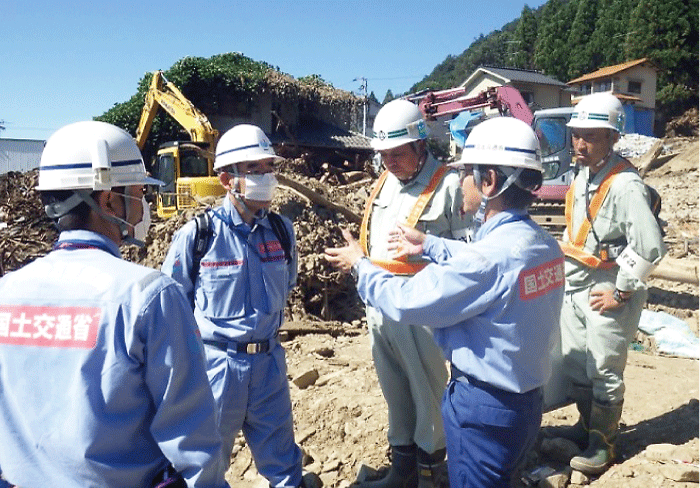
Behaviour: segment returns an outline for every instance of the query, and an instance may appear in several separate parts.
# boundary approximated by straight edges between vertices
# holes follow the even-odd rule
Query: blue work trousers
[[[528,451],[534,446],[542,417],[543,401],[542,389],[538,388],[522,394],[509,392],[492,387],[485,383],[462,376],[457,379],[453,375],[443,397],[442,412],[447,441],[448,467],[451,487],[468,488],[509,488],[512,477],[525,458]]]
[[[209,379],[219,411],[220,430],[224,449],[223,453],[225,462],[228,467],[235,436],[242,430],[258,470],[269,482],[271,487],[296,487],[300,485],[302,476],[302,458],[301,451],[294,439],[292,408],[286,371],[285,354],[281,345],[277,345],[267,352],[258,354],[236,353],[231,346],[226,351],[216,347],[206,346]]]

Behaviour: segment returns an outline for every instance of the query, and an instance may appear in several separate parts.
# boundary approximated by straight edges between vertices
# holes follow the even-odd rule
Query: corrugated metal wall
[[[0,138],[0,175],[5,174],[11,171],[15,171],[23,173],[39,167],[41,155],[44,147],[45,141],[41,140],[15,139],[4,139]]]

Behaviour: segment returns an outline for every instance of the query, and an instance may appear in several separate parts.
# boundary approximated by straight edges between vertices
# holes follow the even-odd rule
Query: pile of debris
[[[280,172],[280,179],[283,183],[273,202],[273,209],[292,220],[297,238],[299,261],[298,284],[288,302],[287,319],[292,321],[357,322],[363,317],[364,311],[351,279],[347,276],[331,268],[323,256],[324,249],[344,244],[340,228],[348,228],[357,236],[362,208],[374,175],[358,171],[341,172],[321,164],[313,175],[309,170],[310,165],[302,159],[287,160]],[[52,221],[46,217],[35,188],[37,171],[23,173],[12,172],[0,177],[0,263],[6,272],[12,271],[49,252],[57,237],[57,232]],[[145,247],[123,246],[121,250],[125,258],[153,268],[159,268],[166,255],[174,233],[200,210],[181,213],[168,219],[160,219],[154,214]]]
[[[693,107],[687,111],[681,116],[670,120],[666,125],[666,137],[678,137],[683,136],[694,137],[698,138],[699,116],[699,112],[697,107]]]
[[[40,202],[39,196],[35,189],[38,175],[38,171],[34,170],[26,173],[10,172],[0,177],[0,275],[18,268],[49,252],[58,234],[52,222],[46,215]]]
[[[359,228],[358,224],[371,179],[368,175],[359,182],[339,186],[334,176],[326,177],[326,185],[313,177],[299,175],[303,162],[299,160],[290,160],[280,171],[278,176],[282,184],[272,203],[272,209],[292,220],[296,236],[299,261],[297,284],[288,301],[287,320],[293,321],[356,322],[364,316],[364,311],[351,278],[333,269],[323,257],[325,248],[343,245],[341,228],[349,228],[357,237]],[[203,211],[204,207],[196,211],[188,211],[164,220],[154,216],[145,247],[125,246],[121,253],[128,259],[150,267],[158,268],[166,256],[173,234],[197,213]]]

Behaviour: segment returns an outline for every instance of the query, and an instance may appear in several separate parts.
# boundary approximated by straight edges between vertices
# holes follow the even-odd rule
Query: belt
[[[523,393],[514,392],[502,389],[481,380],[479,380],[463,372],[451,363],[450,365],[451,379],[461,382],[473,385],[480,389],[510,396],[515,395],[521,396],[524,395],[538,394],[542,391],[542,387],[538,387]]]
[[[204,340],[202,341],[205,345],[217,348],[223,351],[227,351],[231,349],[235,350],[237,353],[256,354],[266,353],[274,348],[279,342],[279,338],[276,336],[272,338],[260,341],[242,342],[237,342],[233,341],[229,342],[225,342],[212,340]]]
[[[485,389],[499,389],[486,382],[477,379],[465,373],[452,364],[450,364],[451,379],[465,383],[471,384],[478,387]]]

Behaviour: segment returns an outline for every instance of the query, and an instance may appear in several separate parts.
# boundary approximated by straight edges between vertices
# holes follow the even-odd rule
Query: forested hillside
[[[483,65],[521,68],[538,70],[561,81],[566,82],[601,67],[647,57],[659,68],[657,109],[664,118],[679,114],[691,106],[697,106],[698,94],[698,0],[550,0],[535,11],[525,6],[519,19],[509,23],[500,30],[479,37],[460,55],[448,57],[434,69],[432,73],[411,88],[412,93],[425,88],[442,89],[459,85],[478,67]]]

